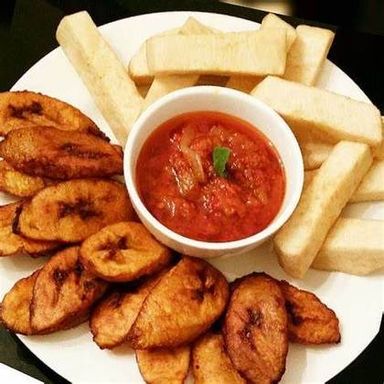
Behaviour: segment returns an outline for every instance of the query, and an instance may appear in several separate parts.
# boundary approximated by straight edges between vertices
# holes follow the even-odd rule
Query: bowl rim
[[[268,238],[284,225],[291,215],[297,206],[302,192],[304,180],[304,170],[302,154],[298,143],[291,129],[281,116],[265,103],[250,95],[237,90],[218,86],[208,86],[204,85],[185,88],[171,92],[157,100],[152,104],[140,115],[131,128],[125,148],[124,153],[124,176],[127,189],[134,208],[139,216],[141,215],[154,227],[166,237],[174,242],[196,249],[205,249],[208,251],[229,251],[247,247],[260,242]],[[187,237],[177,233],[167,227],[154,217],[142,201],[137,189],[134,177],[134,172],[131,172],[132,164],[133,150],[141,128],[147,119],[149,117],[165,105],[180,97],[195,96],[202,93],[210,94],[215,93],[228,97],[236,98],[241,102],[253,103],[257,108],[262,109],[275,119],[278,124],[285,130],[290,142],[288,144],[295,153],[294,157],[298,174],[298,182],[284,209],[279,211],[271,223],[261,231],[255,234],[242,239],[222,242],[211,242],[193,239]],[[166,120],[170,119],[185,112],[175,114]],[[276,149],[280,157],[283,158],[280,152]],[[264,133],[263,134],[269,139],[268,135]],[[137,153],[140,153],[141,146]],[[207,108],[202,108],[201,112]],[[146,224],[143,219],[143,224]]]

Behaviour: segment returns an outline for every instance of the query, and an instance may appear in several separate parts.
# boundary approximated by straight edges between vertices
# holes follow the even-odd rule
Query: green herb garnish
[[[231,151],[229,148],[223,147],[215,147],[212,153],[213,165],[216,172],[220,177],[227,177],[226,165],[230,156]]]

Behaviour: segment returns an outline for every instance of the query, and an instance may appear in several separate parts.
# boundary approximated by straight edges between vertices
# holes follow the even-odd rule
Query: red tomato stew
[[[138,159],[136,173],[138,190],[142,200],[149,211],[163,224],[175,232],[192,239],[213,242],[221,242],[239,240],[255,234],[267,227],[277,214],[282,204],[285,192],[285,176],[283,166],[278,154],[272,144],[263,134],[248,123],[238,118],[222,113],[201,111],[182,114],[164,123],[153,132],[144,144]]]

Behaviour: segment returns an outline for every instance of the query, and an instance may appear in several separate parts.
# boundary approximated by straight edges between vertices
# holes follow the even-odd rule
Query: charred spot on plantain
[[[84,266],[82,264],[78,259],[77,261],[74,268],[74,272],[77,277],[80,278],[84,270]]]
[[[68,276],[68,272],[59,268],[56,268],[53,273],[53,278],[54,282],[56,285],[58,287],[62,286]]]
[[[97,285],[96,281],[94,280],[86,280],[83,284],[83,285],[85,292],[91,291],[95,289]]]
[[[24,119],[27,117],[24,115],[29,114],[42,115],[43,109],[42,105],[38,102],[34,101],[31,104],[27,105],[20,106],[8,105],[9,115],[16,118],[20,119]]]
[[[247,308],[248,322],[249,324],[253,326],[260,327],[262,323],[262,314],[259,310],[252,308]]]
[[[255,349],[255,346],[252,337],[252,330],[256,327],[261,327],[263,318],[262,317],[262,313],[258,310],[257,309],[248,307],[247,309],[246,307],[246,319],[244,327],[239,331],[239,334],[242,339],[246,341],[251,349]]]
[[[59,149],[64,151],[70,155],[85,159],[98,159],[109,156],[108,155],[108,154],[100,152],[94,151],[88,151],[83,149],[76,143],[70,142],[69,142],[62,144],[59,148]]]
[[[193,293],[193,298],[197,300],[198,301],[203,301],[206,294],[214,295],[215,293],[215,282],[213,277],[212,277],[208,268],[198,269],[197,274],[198,280],[200,284],[200,287],[196,288]]]
[[[299,315],[297,313],[295,304],[287,300],[286,299],[285,306],[288,316],[290,319],[293,325],[297,326],[303,323],[304,319]]]
[[[99,212],[95,209],[93,203],[85,199],[79,199],[74,202],[59,202],[58,205],[59,206],[58,213],[58,218],[63,218],[67,216],[77,215],[83,220],[85,220],[92,217],[99,216]]]
[[[12,232],[15,234],[20,234],[19,223],[20,214],[21,214],[23,207],[23,205],[21,205],[16,208],[14,217],[12,223]]]

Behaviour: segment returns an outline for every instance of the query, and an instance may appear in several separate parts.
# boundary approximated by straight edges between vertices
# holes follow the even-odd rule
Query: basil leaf
[[[227,177],[226,165],[228,161],[231,151],[229,148],[223,147],[215,147],[212,153],[213,165],[216,172],[220,177]]]

